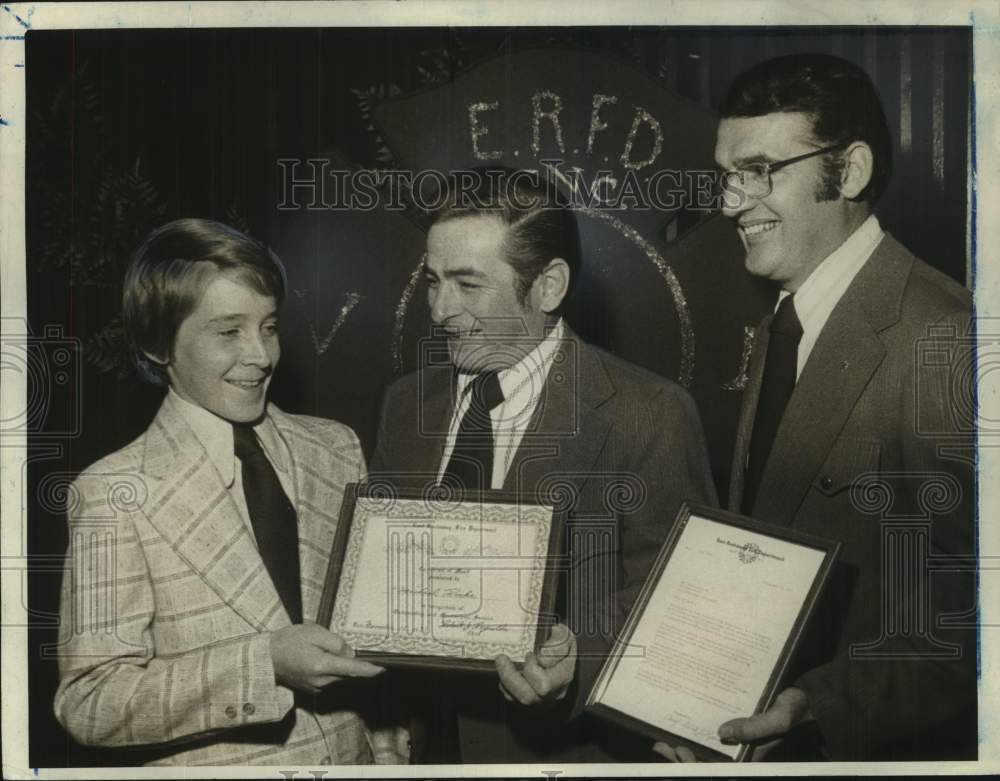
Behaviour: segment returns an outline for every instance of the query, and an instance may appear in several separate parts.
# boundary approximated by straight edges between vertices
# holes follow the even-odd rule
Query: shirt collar
[[[564,329],[563,321],[560,317],[556,324],[538,344],[518,362],[509,367],[498,372],[498,379],[506,404],[515,397],[520,397],[525,389],[529,394],[533,387],[537,390],[538,385],[531,381],[532,377],[539,379],[544,378],[554,355],[563,337]],[[461,372],[458,376],[458,385],[459,399],[463,398],[475,375]]]
[[[836,249],[819,264],[795,293],[794,304],[796,312],[805,332],[816,326],[822,326],[854,277],[875,250],[884,235],[877,218],[872,214]],[[781,290],[775,309],[791,293]]]
[[[189,425],[221,477],[226,488],[232,487],[235,476],[235,458],[233,426],[230,422],[193,403],[186,400],[170,388],[168,392],[168,403],[172,404],[175,410]],[[278,434],[268,414],[253,428],[269,460],[276,469],[286,472],[286,466],[277,443]]]

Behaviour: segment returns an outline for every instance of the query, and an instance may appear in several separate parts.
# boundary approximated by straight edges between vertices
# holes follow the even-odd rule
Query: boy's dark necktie
[[[283,489],[251,426],[245,425],[234,425],[235,452],[241,463],[242,482],[247,506],[259,552],[293,624],[300,624],[303,620],[300,585],[300,568],[296,512]]]

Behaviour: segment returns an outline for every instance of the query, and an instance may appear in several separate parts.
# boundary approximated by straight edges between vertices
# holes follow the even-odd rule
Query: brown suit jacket
[[[842,541],[840,563],[799,656],[797,685],[806,692],[829,756],[837,760],[938,758],[955,759],[975,756],[976,706],[974,583],[972,575],[943,571],[969,565],[974,551],[975,489],[971,383],[961,381],[969,368],[970,292],[916,258],[887,234],[836,306],[813,349],[789,401],[762,477],[754,517]],[[759,327],[738,429],[730,488],[730,509],[740,511],[746,462],[768,342],[768,317]]]
[[[361,715],[374,697],[369,690],[349,683],[335,684],[319,697],[303,696],[276,684],[269,649],[269,633],[290,623],[257,549],[251,532],[197,437],[167,400],[147,431],[130,445],[92,465],[77,478],[68,494],[70,541],[63,586],[58,657],[61,678],[55,701],[56,716],[75,739],[86,745],[146,749],[134,756],[151,764],[362,764],[372,762],[371,737]],[[363,478],[365,468],[357,438],[349,428],[333,421],[287,414],[269,404],[268,416],[291,454],[291,463],[276,461],[274,467],[291,475],[296,491],[304,616],[316,615],[345,483]]]
[[[579,714],[598,670],[684,500],[717,503],[701,422],[691,396],[678,385],[581,341],[567,330],[539,398],[538,405],[509,470],[503,488],[566,506],[569,514],[564,546],[571,564],[562,576],[557,608],[560,619],[574,631],[578,644],[577,678],[565,701],[554,708],[526,708],[503,700],[495,676],[447,675],[434,682],[453,696],[447,701],[427,699],[422,710],[455,708],[461,761],[467,763],[592,762],[651,759],[650,743]],[[436,481],[453,408],[453,372],[450,366],[430,367],[401,379],[386,392],[376,454],[372,458],[370,480],[423,486]]]

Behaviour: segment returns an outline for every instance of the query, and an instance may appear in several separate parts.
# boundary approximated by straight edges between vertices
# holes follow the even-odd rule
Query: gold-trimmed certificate
[[[587,710],[669,744],[688,746],[704,761],[740,761],[747,758],[749,746],[722,744],[717,729],[728,720],[765,711],[783,683],[783,677],[811,611],[833,567],[841,544],[701,505],[684,504],[617,641],[588,697]]]
[[[444,491],[428,492],[374,490],[353,483],[347,487],[317,620],[353,646],[358,656],[386,665],[494,670],[494,658],[502,654],[520,663],[542,643],[554,619],[556,565],[563,518],[554,508],[499,491],[468,493],[459,499]]]

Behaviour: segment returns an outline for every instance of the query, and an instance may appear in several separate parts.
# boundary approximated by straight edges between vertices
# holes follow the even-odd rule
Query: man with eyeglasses
[[[734,221],[746,251],[746,269],[780,287],[778,307],[759,325],[738,430],[729,493],[730,510],[841,541],[840,560],[781,690],[767,711],[720,725],[723,742],[756,744],[754,758],[860,760],[975,759],[977,714],[974,578],[968,573],[930,573],[929,563],[974,556],[974,434],[960,412],[974,408],[968,384],[955,383],[955,346],[970,333],[970,292],[917,258],[882,229],[872,210],[889,182],[892,144],[880,101],[869,77],[858,66],[829,55],[791,55],[760,63],[737,78],[723,101],[715,155],[720,169],[722,210]],[[692,761],[689,750],[657,743],[656,749],[672,760]],[[933,351],[946,363],[925,360]]]

